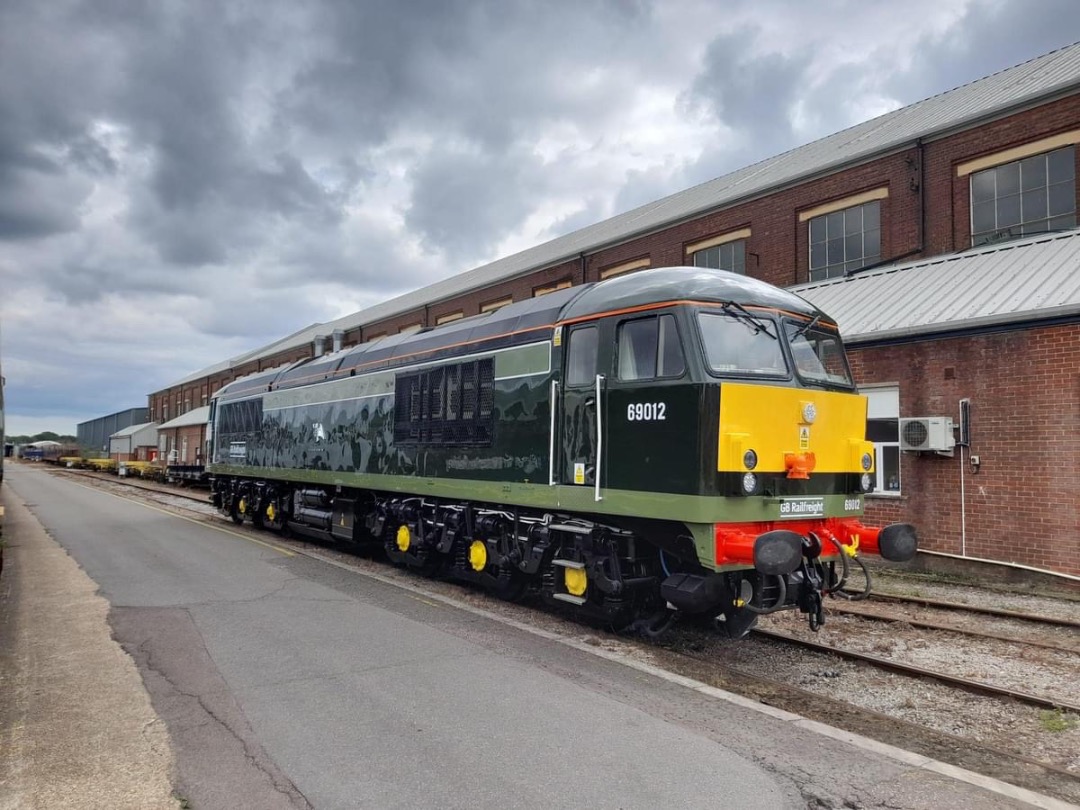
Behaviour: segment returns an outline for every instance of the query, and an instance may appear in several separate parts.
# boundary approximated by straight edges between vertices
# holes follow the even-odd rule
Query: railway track
[[[665,650],[665,666],[677,672],[768,705],[962,767],[1080,805],[1080,775],[1060,766],[1015,751],[973,740],[969,737],[953,734],[867,708],[747,669],[718,662],[715,657],[682,650]],[[686,667],[671,666],[673,659],[688,662]]]
[[[1038,759],[1018,741],[1015,750],[1010,750],[1013,740],[1002,736],[988,737],[989,742],[921,722],[917,715],[889,714],[859,704],[850,686],[840,691],[828,686],[828,694],[804,688],[794,681],[783,681],[771,676],[777,671],[764,666],[760,671],[729,662],[744,648],[752,661],[758,655],[741,646],[753,640],[726,644],[703,630],[685,626],[680,630],[681,642],[673,646],[662,643],[629,641],[641,654],[672,671],[791,712],[1038,791],[1080,804],[1080,775],[1058,763],[1066,761],[1056,756],[1049,762]],[[794,644],[807,649],[807,655],[826,653],[854,660],[851,665],[892,672],[911,680],[938,683],[942,689],[960,690],[1008,705],[1080,714],[1080,706],[895,662],[866,654],[850,653],[776,632],[754,631],[763,644]],[[138,482],[135,486],[151,500],[178,499],[208,505],[206,491],[185,491]],[[958,610],[1016,620],[1029,615],[1015,611],[990,611],[963,604],[944,602]],[[936,600],[889,597],[888,603],[915,603],[923,607],[937,607]],[[934,714],[939,697],[923,688],[923,709]],[[514,615],[519,606],[491,601],[491,608]],[[1044,624],[1072,628],[1076,622],[1037,616],[1034,621],[1049,618]],[[110,476],[101,476],[101,484],[120,485],[127,490],[133,482],[121,482]],[[844,604],[836,612],[859,613]],[[988,633],[968,633],[986,638],[1000,638]],[[294,548],[294,542],[282,537],[281,543]],[[438,590],[444,584],[433,580],[429,585]],[[687,647],[707,650],[707,654],[697,654]],[[901,621],[916,626],[909,618],[897,618]]]
[[[950,611],[963,612],[1065,627],[1080,628],[1080,621],[1069,619],[1008,610],[975,606],[963,603],[925,598],[882,593],[873,593],[869,601],[911,604],[919,606]]]
[[[1075,638],[1071,642],[1059,643],[1018,635],[1011,635],[948,623],[937,622],[903,615],[884,615],[868,610],[841,605],[830,605],[828,611],[872,621],[901,624],[916,628],[955,633],[980,638],[1062,652],[1080,654],[1080,638]],[[1028,614],[1010,613],[1008,618],[1012,620],[1044,623],[1053,627],[1070,629],[1076,627],[1080,628],[1080,624],[1069,620]],[[1002,611],[988,611],[975,608],[971,613],[998,616]]]
[[[757,628],[751,631],[754,636],[773,640],[863,663],[909,676],[932,679],[939,682],[955,686],[969,692],[1015,700],[1024,704],[1046,709],[1068,711],[1080,714],[1080,705],[1057,699],[1048,698],[938,671],[916,666],[885,658],[842,648],[769,630]]]

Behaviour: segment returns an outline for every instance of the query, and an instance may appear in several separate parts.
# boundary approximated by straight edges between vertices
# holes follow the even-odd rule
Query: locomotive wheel
[[[244,519],[242,514],[239,512],[237,503],[234,499],[230,505],[229,516],[233,523],[238,525],[242,524]]]
[[[441,574],[443,567],[443,561],[440,555],[429,552],[423,562],[418,565],[410,566],[414,570],[421,575],[427,578],[436,578]]]
[[[498,584],[490,587],[490,592],[501,600],[509,602],[517,602],[523,597],[528,587],[528,580],[515,572],[512,572],[508,581],[499,580]]]

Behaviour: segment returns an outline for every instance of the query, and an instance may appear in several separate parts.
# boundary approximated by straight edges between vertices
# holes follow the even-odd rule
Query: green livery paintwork
[[[763,497],[717,497],[601,488],[601,500],[597,502],[593,486],[555,485],[486,481],[378,474],[360,474],[320,470],[266,469],[241,465],[215,464],[214,474],[262,478],[328,486],[419,495],[426,497],[504,504],[543,510],[616,516],[625,515],[684,523],[693,535],[700,562],[715,562],[713,524],[718,523],[781,521],[778,499]],[[830,495],[823,498],[823,513],[831,518],[862,515],[862,501],[850,496]],[[853,501],[858,503],[858,509],[848,509],[845,505]]]
[[[715,568],[714,524],[862,515],[862,498],[842,493],[851,484],[844,475],[823,474],[801,481],[774,475],[759,497],[738,496],[738,473],[717,471],[721,380],[706,367],[696,320],[696,302],[745,302],[817,318],[821,313],[792,295],[747,279],[706,270],[679,268],[608,281],[546,301],[518,302],[491,314],[422,333],[354,348],[340,361],[321,359],[307,377],[302,366],[255,380],[238,381],[219,393],[208,471],[217,475],[504,505],[585,516],[605,516],[612,525],[644,520],[667,522],[670,536],[692,535],[700,564]],[[620,379],[619,329],[630,320],[664,316],[675,325],[685,362],[668,378]],[[439,409],[419,406],[445,422],[466,409],[451,406],[450,384],[423,389],[416,380],[432,381],[442,372],[424,370],[456,367],[462,376],[468,364],[484,370],[484,423],[476,433],[458,432],[467,418],[457,416],[453,432],[436,433],[442,423],[412,414],[410,425],[423,424],[425,433],[403,431],[394,410],[402,403],[428,402],[429,392],[438,389]],[[576,375],[580,385],[567,385],[568,348],[575,332],[596,327],[595,372]],[[550,338],[561,318],[567,322],[555,344]],[[231,411],[225,432],[222,409],[246,404]],[[649,306],[644,313],[616,309]],[[799,387],[793,377],[782,384]]]

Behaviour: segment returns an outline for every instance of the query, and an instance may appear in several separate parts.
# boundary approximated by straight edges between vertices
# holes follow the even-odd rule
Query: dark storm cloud
[[[1080,27],[1071,3],[971,0],[963,14],[922,0],[896,14],[849,1],[826,20],[818,9],[784,0],[731,0],[722,11],[704,0],[555,2],[396,0],[291,2],[53,0],[0,5],[0,306],[4,308],[4,367],[10,400],[24,410],[92,416],[143,403],[146,392],[309,325],[344,315],[730,171],[864,119],[1048,51]],[[839,51],[837,42],[859,43],[859,55]],[[906,41],[889,26],[904,21]]]
[[[89,186],[67,175],[64,156],[69,143],[87,139],[78,90],[93,92],[93,82],[73,77],[73,85],[55,80],[65,75],[72,64],[80,61],[78,45],[65,52],[52,39],[51,27],[60,15],[36,5],[25,8],[10,3],[0,9],[0,85],[0,241],[32,239],[75,230],[79,224],[78,210],[89,192]],[[48,63],[40,58],[45,51],[50,56]]]
[[[121,103],[136,139],[149,153],[151,170],[142,203],[131,221],[160,250],[164,261],[176,264],[207,264],[243,259],[248,248],[260,242],[259,233],[270,233],[280,220],[301,221],[311,228],[334,228],[342,221],[341,207],[352,187],[326,188],[314,180],[300,156],[289,151],[282,134],[262,131],[244,118],[244,100],[268,54],[259,50],[261,27],[256,19],[222,15],[214,4],[178,19],[165,16],[152,22],[157,34],[131,50],[129,80],[121,94]]]
[[[316,132],[347,131],[360,143],[377,143],[402,126],[443,123],[466,139],[498,150],[541,121],[607,112],[582,75],[605,63],[613,67],[633,61],[636,48],[648,42],[649,4],[627,2],[519,3],[490,0],[459,4],[422,0],[405,4],[394,0],[362,3],[329,3],[314,9],[311,23],[325,47],[283,96],[283,111],[289,119]]]
[[[65,177],[59,172],[20,170],[9,166],[0,168],[0,241],[29,240],[76,230],[79,226],[78,207],[90,191],[88,185]]]
[[[465,266],[481,257],[480,248],[505,236],[527,216],[536,200],[541,198],[543,175],[539,161],[527,153],[492,155],[436,149],[430,152],[411,175],[413,186],[412,203],[404,216],[407,227],[418,234],[428,247],[441,250],[455,263]]]
[[[767,157],[787,148],[793,140],[792,113],[796,102],[805,90],[804,75],[811,63],[810,52],[791,56],[776,52],[761,52],[758,43],[764,33],[759,27],[746,27],[717,37],[708,43],[702,70],[692,84],[687,100],[691,105],[699,105],[733,131],[740,140],[740,151],[754,159]]]

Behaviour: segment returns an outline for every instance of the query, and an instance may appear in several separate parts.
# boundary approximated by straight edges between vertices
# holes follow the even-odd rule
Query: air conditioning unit
[[[951,456],[955,445],[954,424],[951,417],[936,416],[932,417],[902,418],[899,421],[900,449],[906,451],[933,452]]]

